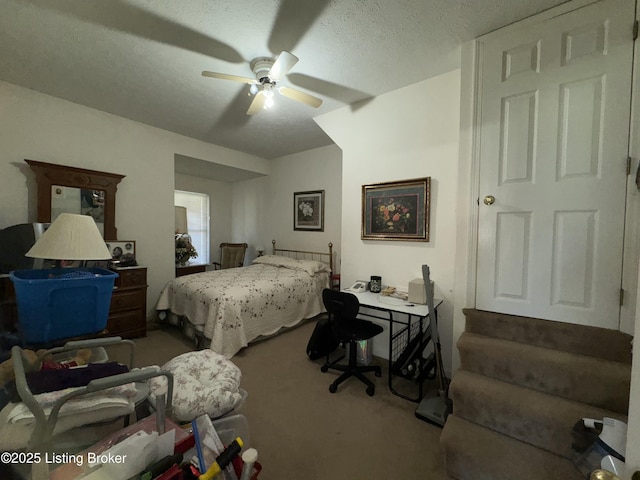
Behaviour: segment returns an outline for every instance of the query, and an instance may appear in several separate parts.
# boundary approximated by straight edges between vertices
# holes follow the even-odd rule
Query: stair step
[[[611,361],[631,364],[631,336],[615,330],[601,328],[504,314],[473,309],[463,309],[466,319],[465,331],[472,333],[564,351],[579,354],[591,356]]]
[[[570,459],[574,453],[571,446],[572,440],[571,432],[576,422],[585,417],[598,419],[607,416],[627,421],[626,417],[617,413],[550,395],[530,389],[462,370],[458,370],[454,376],[450,386],[450,395],[453,402],[453,412],[459,417],[518,440]]]
[[[455,413],[448,417],[440,439],[445,458],[446,472],[449,477],[459,480],[533,480],[548,479],[583,480],[584,478],[570,460],[507,437],[460,418]]]
[[[624,415],[628,413],[631,372],[631,365],[521,343],[465,332],[460,337],[457,343],[461,362],[461,369],[563,398],[610,410]]]

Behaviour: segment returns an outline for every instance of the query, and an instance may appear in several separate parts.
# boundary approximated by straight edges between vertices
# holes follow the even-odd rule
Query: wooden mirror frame
[[[46,163],[25,159],[36,175],[37,189],[37,221],[45,223],[51,222],[52,192],[51,186],[56,185],[84,189],[101,190],[106,191],[104,219],[104,240],[117,240],[117,230],[115,224],[115,205],[117,184],[126,176],[116,174]]]

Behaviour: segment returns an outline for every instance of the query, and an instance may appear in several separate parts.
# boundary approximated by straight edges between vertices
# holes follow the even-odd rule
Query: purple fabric
[[[80,387],[85,386],[92,380],[129,372],[128,366],[115,362],[101,364],[89,364],[85,366],[75,368],[55,370],[43,370],[27,373],[26,378],[29,388],[34,395],[42,393],[60,390],[73,387]],[[21,401],[15,386],[15,381],[6,387],[10,394],[11,401],[16,402]]]

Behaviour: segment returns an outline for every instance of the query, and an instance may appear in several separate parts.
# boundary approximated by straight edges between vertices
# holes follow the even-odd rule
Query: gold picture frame
[[[430,185],[431,177],[423,177],[414,179],[380,183],[362,186],[362,222],[361,239],[366,240],[376,240],[429,241],[430,199]]]

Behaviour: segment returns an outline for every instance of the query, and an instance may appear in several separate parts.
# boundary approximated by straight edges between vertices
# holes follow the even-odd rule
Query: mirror
[[[38,222],[48,223],[54,220],[62,212],[92,215],[105,240],[117,240],[117,230],[115,226],[115,201],[117,185],[124,177],[123,175],[64,166],[29,160],[25,160],[36,174],[36,180],[38,188],[37,200]]]
[[[62,185],[53,185],[51,188],[51,223],[62,213],[71,213],[84,215],[88,215],[93,217],[99,230],[104,238],[105,201],[106,193],[104,190],[99,190],[60,186]]]

